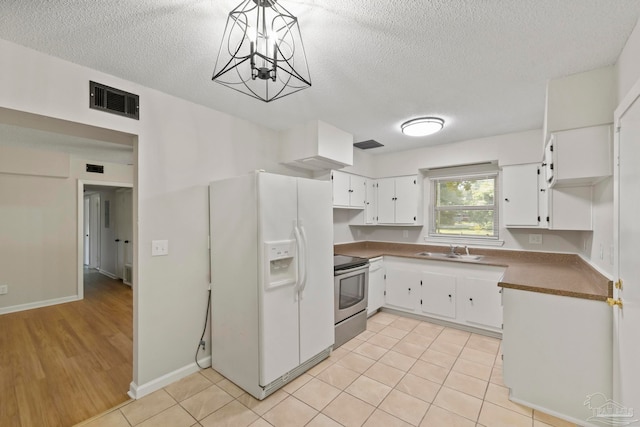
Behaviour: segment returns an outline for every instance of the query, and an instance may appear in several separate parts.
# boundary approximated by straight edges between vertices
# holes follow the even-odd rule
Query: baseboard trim
[[[53,299],[35,302],[0,308],[0,315],[39,308],[60,304],[76,301],[82,299],[76,295],[71,296]]]
[[[143,384],[138,385],[134,382],[130,382],[130,388],[128,395],[133,399],[139,399],[187,376],[200,371],[200,367],[194,362],[190,364]],[[198,360],[199,366],[207,367],[211,367],[211,355]]]
[[[104,275],[112,279],[117,280],[119,279],[116,275],[101,269],[97,269],[97,270],[99,273]]]
[[[576,424],[577,426],[592,427],[599,427],[596,425],[588,422],[588,420],[579,419],[563,414],[551,409],[543,407],[539,405],[533,404],[524,400],[513,397],[511,393],[511,389],[509,389],[509,400],[513,402],[533,409],[547,414],[562,420]]]

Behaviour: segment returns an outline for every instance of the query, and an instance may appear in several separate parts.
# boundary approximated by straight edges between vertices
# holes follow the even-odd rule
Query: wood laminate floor
[[[93,270],[85,270],[85,283],[84,300],[4,315],[0,316],[0,426],[30,427],[35,426],[71,426],[128,400],[127,392],[132,378],[132,289],[120,281],[111,279]]]

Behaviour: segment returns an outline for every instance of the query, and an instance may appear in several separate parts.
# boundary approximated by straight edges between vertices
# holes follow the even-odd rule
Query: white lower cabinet
[[[414,312],[416,307],[416,299],[420,294],[420,280],[421,276],[420,272],[405,268],[401,265],[396,265],[395,263],[389,264],[385,259],[386,281],[386,286],[385,305],[391,308],[398,309],[405,311]]]
[[[480,327],[487,327],[495,329],[501,329],[502,323],[502,316],[501,295],[502,289],[497,286],[500,276],[492,278],[482,278],[469,275],[460,279],[459,305],[465,319],[468,323],[477,325]]]
[[[612,350],[614,341],[612,308],[606,302],[504,288],[503,374],[505,385],[510,388],[510,400],[568,420],[579,425],[600,425],[594,414],[596,409],[587,404],[591,396],[604,396],[602,402],[598,400],[597,409],[611,411],[610,401],[605,400],[613,395],[612,380],[614,361]],[[601,418],[610,421],[610,417]],[[602,421],[602,425],[610,423]]]
[[[422,272],[421,303],[421,308],[422,312],[428,315],[433,315],[450,318],[456,318],[456,276],[451,274],[441,273]]]
[[[505,268],[468,263],[424,260],[394,257],[383,257],[386,273],[386,286],[385,307],[495,332],[501,332],[502,318],[501,289],[497,285],[504,273]]]
[[[382,257],[377,257],[379,258],[370,259],[368,297],[367,310],[367,314],[371,315],[384,305],[385,301],[384,291],[385,292],[384,266]]]

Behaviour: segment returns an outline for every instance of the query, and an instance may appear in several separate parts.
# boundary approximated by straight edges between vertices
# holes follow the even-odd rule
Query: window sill
[[[484,246],[496,247],[500,247],[504,245],[504,241],[497,239],[478,239],[459,237],[444,237],[424,236],[424,241],[427,243],[432,243],[440,245],[447,245],[451,244],[458,245],[464,245],[477,247]]]

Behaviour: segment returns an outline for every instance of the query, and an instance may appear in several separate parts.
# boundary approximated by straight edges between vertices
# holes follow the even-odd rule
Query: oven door
[[[334,277],[335,289],[335,322],[336,324],[345,319],[366,309],[367,305],[368,292],[368,288],[369,264],[357,267],[352,269],[341,271]]]

